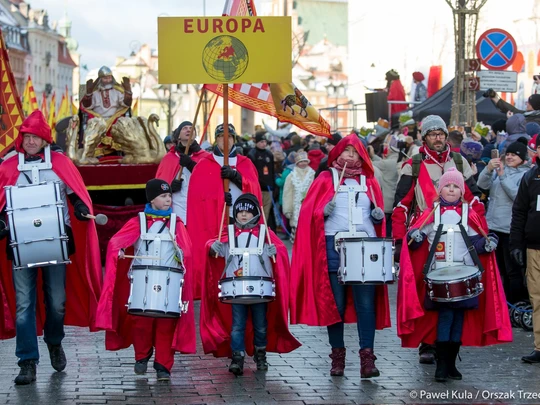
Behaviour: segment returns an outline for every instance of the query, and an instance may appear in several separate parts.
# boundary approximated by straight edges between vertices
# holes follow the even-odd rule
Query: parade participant
[[[188,121],[183,121],[173,133],[171,141],[175,144],[169,151],[161,161],[156,173],[156,178],[161,178],[171,184],[173,203],[173,212],[179,216],[187,227],[187,204],[189,187],[192,174],[196,164],[204,157],[210,156],[210,153],[204,151],[194,139],[191,140],[187,154],[185,154],[186,148],[192,136],[193,128],[192,123]],[[180,171],[182,172],[180,178],[178,178]]]
[[[175,146],[170,135],[167,135],[164,139],[164,145],[166,149],[166,151],[168,151]]]
[[[379,371],[375,366],[374,342],[375,330],[390,326],[388,294],[386,285],[355,285],[351,287],[339,284],[337,274],[341,259],[334,246],[335,234],[349,229],[348,224],[352,220],[357,231],[366,233],[370,237],[385,237],[383,198],[379,184],[374,176],[374,169],[364,146],[355,134],[350,134],[339,142],[329,155],[328,164],[331,169],[320,174],[312,184],[301,207],[292,258],[291,291],[291,324],[306,324],[312,326],[327,326],[329,340],[332,350],[330,357],[332,361],[331,375],[342,376],[344,372],[346,350],[343,339],[344,323],[356,322],[359,336],[361,365],[361,378],[379,377]],[[338,192],[334,202],[333,198],[337,187],[332,170],[336,170],[342,178],[342,185],[353,186],[366,182],[367,192],[356,192],[356,205],[349,207],[348,192]],[[350,219],[348,214],[351,210],[357,214]]]
[[[258,370],[267,370],[268,366],[266,356],[267,352],[287,353],[301,346],[288,330],[289,291],[288,287],[289,273],[289,254],[283,243],[271,230],[261,226],[262,218],[259,199],[255,195],[247,193],[239,196],[233,205],[234,225],[229,225],[229,232],[218,239],[211,239],[207,244],[200,326],[202,343],[205,353],[212,353],[215,357],[232,356],[232,361],[228,370],[237,376],[243,374],[245,352],[252,354]],[[275,283],[275,301],[249,304],[228,304],[218,301],[218,282],[224,273],[227,278],[249,276],[273,278]],[[231,254],[231,248],[255,248],[263,244],[262,254],[249,254],[249,267],[243,261],[246,254]],[[250,311],[253,326],[246,328],[247,319]],[[270,244],[267,244],[267,231],[270,236]],[[275,257],[275,264],[271,263],[270,257]]]
[[[407,236],[407,243],[402,247],[397,310],[398,333],[404,347],[416,347],[422,342],[436,345],[437,363],[435,380],[441,382],[450,379],[461,380],[463,375],[456,369],[455,362],[461,345],[470,346],[484,346],[513,341],[503,286],[497,270],[494,251],[499,240],[495,234],[489,233],[485,219],[481,217],[462,200],[465,190],[464,178],[456,168],[449,168],[441,177],[438,184],[438,199],[411,226]],[[485,292],[467,293],[468,299],[451,302],[440,302],[430,299],[432,290],[428,295],[429,271],[446,268],[449,275],[457,262],[456,280],[466,275],[462,266],[476,267],[482,272],[480,278]],[[446,229],[447,225],[457,225]]]
[[[398,72],[393,69],[389,70],[385,75],[387,81],[387,85],[386,90],[388,92],[387,101],[399,101],[403,102],[406,101],[406,96],[405,91],[400,79]],[[390,112],[391,116],[407,109],[408,105],[404,103],[402,104],[392,104],[390,107]]]
[[[29,384],[36,380],[36,367],[39,361],[38,340],[36,336],[44,331],[44,340],[47,344],[53,369],[63,371],[67,364],[62,342],[64,335],[64,324],[86,327],[95,332],[95,313],[101,289],[102,274],[96,230],[94,221],[89,221],[86,215],[92,214],[92,203],[79,172],[72,162],[63,154],[51,151],[49,146],[52,142],[51,130],[40,110],[36,110],[22,123],[15,145],[17,154],[5,160],[0,167],[0,186],[3,191],[5,186],[25,185],[38,182],[60,182],[60,194],[64,205],[62,210],[71,264],[41,266],[41,283],[37,276],[39,272],[36,267],[14,268],[12,272],[6,271],[13,265],[3,256],[1,260],[2,271],[1,275],[4,294],[0,327],[0,338],[4,339],[16,336],[16,355],[19,359],[20,372],[15,380],[15,384]],[[5,209],[7,191],[0,193],[0,209]],[[36,292],[41,289],[43,283],[45,310],[42,301],[37,299]],[[7,259],[13,261],[13,250],[8,248]],[[10,231],[5,227],[2,233],[7,237]],[[25,169],[30,165],[35,169]],[[44,322],[42,313],[46,314]],[[13,207],[18,209],[26,207]]]
[[[232,206],[239,195],[243,193],[251,193],[256,195],[258,199],[262,201],[261,192],[257,176],[257,172],[252,162],[246,157],[237,155],[234,143],[236,132],[232,124],[228,124],[229,165],[224,165],[224,136],[225,130],[223,124],[217,126],[215,131],[216,143],[213,149],[213,153],[199,160],[190,180],[190,188],[188,196],[188,208],[187,219],[188,223],[197,224],[195,229],[189,231],[193,246],[193,254],[195,277],[195,289],[194,298],[199,300],[201,292],[201,282],[202,272],[206,258],[205,245],[208,240],[216,237],[219,233],[220,224],[234,221],[220,221],[224,214],[226,218],[232,217]],[[224,190],[224,178],[229,180],[229,190]],[[229,209],[224,211],[225,202]]]
[[[82,106],[95,117],[100,117],[106,119],[116,116],[123,115],[131,105],[132,98],[131,86],[128,77],[123,77],[121,85],[115,80],[110,69],[103,65],[98,72],[98,78],[95,82],[90,78],[86,84],[86,93],[81,101]]]
[[[291,236],[291,242],[294,242],[294,234],[295,236],[301,205],[306,195],[306,194],[314,179],[315,172],[309,165],[310,161],[307,154],[304,151],[296,154],[295,166],[291,173],[285,180],[283,195],[283,213],[288,220],[292,229]]]
[[[106,330],[106,350],[117,350],[126,348],[133,344],[136,362],[134,368],[135,374],[144,374],[147,370],[147,365],[155,350],[154,368],[157,374],[158,381],[168,381],[174,361],[174,352],[189,353],[196,353],[195,320],[192,293],[191,240],[179,217],[173,213],[170,186],[165,180],[155,178],[147,182],[146,189],[147,203],[143,213],[127,222],[111,239],[108,247],[103,291],[98,308],[96,326]],[[184,269],[184,282],[180,299],[187,304],[186,313],[182,313],[179,318],[165,318],[127,314],[126,305],[130,291],[130,280],[127,272],[133,265],[147,265],[150,270],[152,261],[142,257],[155,255],[155,240],[149,241],[145,235],[171,235],[174,229],[175,242],[160,237],[159,268]],[[126,251],[130,246],[134,246],[135,256],[134,260],[124,260]]]

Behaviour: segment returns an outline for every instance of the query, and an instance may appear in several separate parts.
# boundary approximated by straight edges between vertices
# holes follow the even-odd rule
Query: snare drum
[[[476,266],[456,266],[444,267],[430,272],[426,275],[425,279],[428,295],[431,300],[441,302],[454,302],[461,301],[478,296],[483,292],[484,288],[481,280],[482,274]]]
[[[339,283],[347,285],[358,284],[384,284],[393,283],[395,270],[393,266],[393,243],[392,239],[386,238],[338,238],[335,243],[340,256],[340,266],[337,274]]]
[[[235,277],[225,278],[219,281],[218,286],[219,290],[218,297],[221,302],[231,304],[254,304],[274,301],[276,296],[275,289],[275,283],[273,279],[268,277],[248,276],[244,277]]]
[[[38,184],[11,186],[5,187],[6,199],[6,208],[10,230],[10,245],[13,250],[15,269],[38,267],[70,263],[68,249],[68,237],[65,231],[63,212],[64,203],[61,198],[59,181]]]
[[[184,282],[184,269],[161,266],[132,265],[128,276],[131,284],[131,287],[127,305],[129,314],[160,318],[177,318],[181,316],[181,313],[187,311],[187,302],[182,303],[182,290]]]

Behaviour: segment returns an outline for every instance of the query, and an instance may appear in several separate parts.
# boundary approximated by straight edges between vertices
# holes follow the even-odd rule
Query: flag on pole
[[[52,132],[52,136],[55,141],[56,141],[56,133],[55,129],[56,119],[56,99],[55,92],[53,92],[50,103],[49,107],[48,124],[50,127]]]
[[[330,126],[295,85],[291,83],[280,83],[276,84],[260,83],[249,84],[242,83],[240,84],[229,84],[229,101],[248,109],[276,117],[279,121],[291,123],[313,134],[327,137],[331,137]],[[253,16],[257,14],[253,0],[226,0],[223,16]],[[223,97],[223,84],[205,84],[204,88],[218,95]]]
[[[29,74],[27,81],[23,96],[23,100],[22,104],[24,113],[27,116],[31,114],[34,110],[38,109],[38,104],[32,81]]]
[[[47,98],[45,93],[42,93],[42,98],[41,105],[40,109],[44,116],[44,117],[48,117],[48,113]]]
[[[137,99],[131,109],[132,111],[132,116],[135,117],[139,116],[139,106],[138,102],[139,100]]]
[[[19,131],[19,127],[22,123],[24,117],[23,113],[21,100],[17,91],[15,79],[12,72],[6,47],[1,30],[0,28],[0,155],[4,155],[13,144],[15,139],[18,135]]]
[[[61,102],[60,105],[56,119],[56,122],[59,121],[64,118],[71,116],[71,109],[68,92],[68,88],[66,85],[65,92],[62,96]]]

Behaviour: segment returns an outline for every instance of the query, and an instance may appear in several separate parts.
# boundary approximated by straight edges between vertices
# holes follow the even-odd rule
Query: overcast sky
[[[81,65],[87,65],[89,69],[98,68],[103,65],[113,65],[117,56],[129,56],[132,48],[145,43],[150,44],[153,48],[157,48],[157,17],[161,15],[168,16],[204,16],[204,5],[206,5],[206,15],[221,15],[226,0],[95,0],[91,2],[84,2],[80,0],[26,0],[35,9],[47,9],[51,21],[56,21],[62,18],[65,12],[72,21],[72,35],[79,43],[78,51],[82,56]],[[256,0],[254,5],[259,6],[260,0]],[[82,78],[85,78],[86,72],[82,71]]]

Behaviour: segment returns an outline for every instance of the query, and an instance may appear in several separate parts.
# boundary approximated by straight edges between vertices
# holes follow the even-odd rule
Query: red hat
[[[536,152],[536,139],[537,141],[538,134],[535,134],[529,141],[527,145],[528,149],[532,152]]]
[[[19,130],[19,134],[15,142],[15,149],[19,152],[24,152],[24,149],[22,148],[23,138],[23,134],[31,134],[35,135],[39,137],[48,143],[51,144],[53,141],[51,134],[51,129],[44,117],[43,113],[39,110],[35,110],[25,119],[21,125]]]
[[[412,74],[414,80],[417,81],[421,82],[422,81],[425,79],[424,75],[422,73],[417,71]]]

